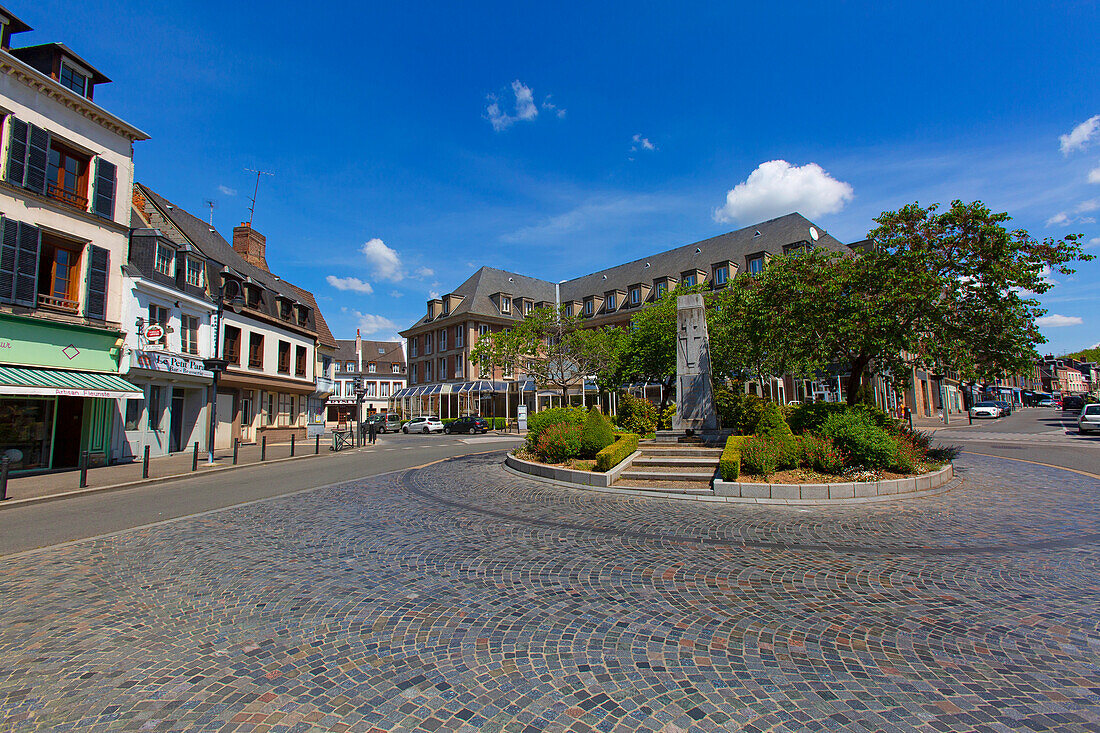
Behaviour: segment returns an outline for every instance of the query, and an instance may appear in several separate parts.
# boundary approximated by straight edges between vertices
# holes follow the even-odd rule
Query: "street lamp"
[[[214,358],[203,360],[204,368],[212,373],[212,383],[210,405],[210,418],[208,436],[208,465],[214,465],[217,391],[220,373],[226,370],[229,360],[220,357],[221,347],[222,316],[226,301],[227,281],[223,272],[217,298],[217,309],[214,338]],[[235,310],[243,306],[245,302],[241,294],[241,285],[235,281],[228,281],[235,282],[237,293],[229,299],[228,305],[231,310]]]
[[[354,381],[355,411],[356,421],[356,445],[361,447],[361,407],[366,391],[363,386],[362,376],[355,376]]]

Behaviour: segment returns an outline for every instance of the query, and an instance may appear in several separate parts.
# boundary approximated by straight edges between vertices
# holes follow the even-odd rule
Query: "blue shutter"
[[[46,182],[49,153],[50,137],[49,132],[30,124],[30,129],[25,182],[25,187],[30,190],[45,195],[47,187]]]
[[[28,140],[29,128],[28,124],[14,117],[9,117],[9,125],[8,156],[5,176],[5,180],[15,185],[22,187],[24,184],[28,146]]]
[[[35,308],[37,297],[38,273],[40,247],[40,232],[38,228],[28,224],[20,222],[18,226],[18,240],[16,258],[13,303]]]
[[[85,316],[105,321],[106,315],[107,291],[108,283],[109,251],[104,248],[89,244],[90,257],[87,286]]]
[[[116,177],[116,166],[101,158],[97,158],[93,200],[93,213],[107,219],[113,219],[115,203]]]
[[[18,241],[19,222],[5,217],[0,222],[0,303],[14,303],[16,261]]]

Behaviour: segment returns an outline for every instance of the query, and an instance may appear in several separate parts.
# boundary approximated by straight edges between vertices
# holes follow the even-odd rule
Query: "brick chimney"
[[[233,229],[233,238],[232,243],[233,249],[249,263],[266,271],[270,271],[265,256],[266,237],[252,229],[249,223],[243,223]]]

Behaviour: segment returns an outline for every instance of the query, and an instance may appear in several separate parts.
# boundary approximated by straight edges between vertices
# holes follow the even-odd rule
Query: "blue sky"
[[[975,4],[961,3],[496,3],[151,3],[128,0],[11,0],[8,8],[38,29],[19,38],[22,44],[62,40],[115,80],[97,90],[96,101],[153,135],[136,149],[137,179],[200,216],[206,199],[216,199],[215,224],[224,235],[246,218],[254,180],[245,168],[274,171],[261,182],[255,225],[266,237],[273,271],[314,291],[337,337],[390,336],[419,317],[431,292],[446,293],[483,263],[549,279],[564,279],[798,209],[845,242],[864,237],[875,214],[907,203],[981,199],[1039,237],[1081,232],[1095,255],[1100,249],[1100,100],[1097,2]],[[1100,319],[1095,318],[1100,262],[1086,263],[1042,299],[1052,315],[1042,328],[1056,353],[1100,342]]]

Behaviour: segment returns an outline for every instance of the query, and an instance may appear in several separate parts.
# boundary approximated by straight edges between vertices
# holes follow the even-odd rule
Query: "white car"
[[[412,433],[442,433],[444,430],[444,425],[437,416],[422,416],[413,418],[402,427],[402,431],[407,434]]]
[[[1083,406],[1078,418],[1078,428],[1079,434],[1084,434],[1095,431],[1100,433],[1100,403],[1090,403]]]
[[[997,418],[1001,416],[1003,411],[1000,405],[992,401],[984,401],[973,404],[969,411],[971,418],[978,418],[986,417],[990,418]]]

